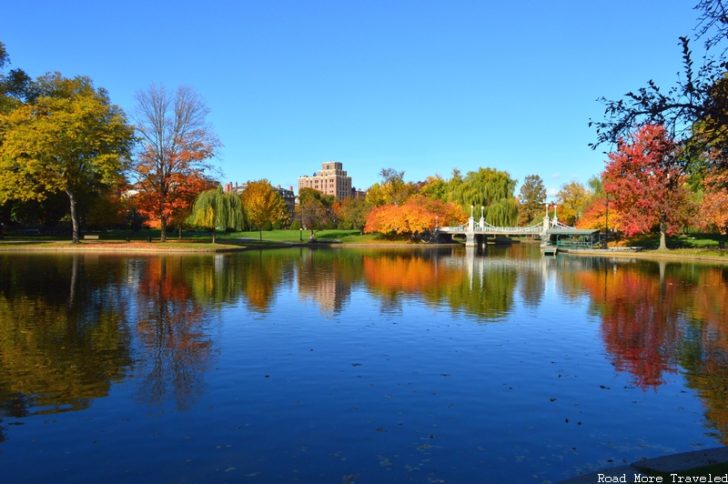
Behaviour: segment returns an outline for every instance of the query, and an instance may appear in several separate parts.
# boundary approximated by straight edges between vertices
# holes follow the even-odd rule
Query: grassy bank
[[[264,248],[282,247],[309,243],[309,231],[291,230],[254,231],[217,233],[217,244],[211,244],[211,236],[210,232],[184,231],[180,240],[177,233],[169,233],[167,242],[159,242],[159,230],[124,231],[120,229],[100,232],[91,232],[87,234],[92,238],[86,238],[79,244],[72,244],[67,236],[40,235],[34,234],[8,234],[0,242],[0,251],[18,250],[29,251],[94,251],[159,252],[220,252]],[[373,246],[380,245],[412,245],[406,240],[393,240],[370,234],[361,235],[357,230],[323,230],[315,232],[315,242]]]
[[[668,250],[659,250],[659,234],[644,235],[622,240],[615,243],[610,243],[610,251],[598,250],[582,250],[568,251],[571,253],[583,255],[594,255],[616,257],[628,257],[633,258],[694,261],[698,260],[728,262],[728,251],[724,248],[728,246],[728,236],[717,234],[710,234],[697,233],[693,234],[681,234],[667,238]]]
[[[573,249],[565,251],[569,254],[580,256],[590,256],[611,257],[654,260],[666,260],[682,262],[695,262],[728,263],[728,251],[715,249],[683,249],[661,250],[654,249],[640,250],[617,250],[613,249],[609,250],[599,249]]]
[[[690,234],[683,234],[667,237],[667,245],[669,249],[692,250],[711,250],[720,251],[721,247],[728,247],[728,236],[719,234],[695,233]],[[648,234],[625,239],[613,244],[616,246],[622,246],[639,247],[645,249],[652,249],[656,250],[659,246],[659,234]]]
[[[285,242],[294,243],[305,242],[309,241],[310,231],[290,230],[279,229],[281,230],[234,232],[222,235],[223,238],[228,239],[260,240],[261,234],[264,241]],[[345,230],[334,229],[330,230],[321,230],[315,232],[315,240],[325,242],[339,242],[343,243],[352,242],[360,243],[375,242],[378,240],[377,236],[370,234],[361,235],[358,230]]]

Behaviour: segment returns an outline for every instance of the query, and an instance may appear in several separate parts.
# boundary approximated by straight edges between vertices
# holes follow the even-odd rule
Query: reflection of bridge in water
[[[446,234],[451,237],[457,235],[465,235],[466,240],[465,247],[472,247],[481,246],[485,244],[489,236],[496,238],[500,236],[508,237],[515,236],[536,236],[542,240],[542,250],[546,253],[555,253],[559,246],[567,247],[571,246],[592,247],[596,244],[595,236],[599,230],[587,229],[578,229],[559,222],[555,214],[551,218],[547,213],[543,220],[543,223],[524,227],[499,227],[486,222],[482,213],[478,223],[474,219],[471,208],[471,214],[466,224],[458,226],[440,227],[436,230],[438,234]],[[563,239],[569,239],[569,244],[565,243]]]

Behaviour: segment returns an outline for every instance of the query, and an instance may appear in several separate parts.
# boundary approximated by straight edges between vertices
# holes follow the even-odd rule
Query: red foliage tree
[[[165,221],[165,226],[177,225],[181,232],[181,227],[188,215],[197,196],[202,192],[216,187],[217,183],[213,180],[206,177],[201,173],[194,171],[188,174],[178,173],[170,176],[170,181],[165,201],[160,200],[159,192],[152,190],[141,190],[134,200],[138,212],[148,218],[149,225],[155,228],[161,228],[160,209]]]
[[[666,234],[673,233],[687,220],[689,204],[684,184],[683,171],[678,160],[676,145],[669,137],[664,127],[659,125],[646,125],[639,129],[629,141],[620,141],[616,152],[610,153],[604,176],[604,187],[606,192],[614,196],[614,206],[621,215],[621,226],[626,235],[630,236],[651,231],[659,226],[660,236],[660,249],[666,249]]]

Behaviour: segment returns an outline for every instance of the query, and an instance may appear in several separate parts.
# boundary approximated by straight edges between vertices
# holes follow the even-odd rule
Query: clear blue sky
[[[604,154],[587,148],[594,136],[587,119],[601,117],[603,107],[594,100],[600,96],[615,98],[653,78],[662,84],[672,83],[681,66],[677,36],[691,34],[697,15],[690,0],[499,1],[224,1],[93,1],[6,2],[3,6],[0,38],[6,45],[13,65],[35,75],[57,70],[68,76],[87,75],[110,92],[112,101],[131,113],[135,92],[157,82],[171,88],[186,84],[200,93],[212,111],[208,118],[224,145],[217,160],[225,181],[267,178],[275,184],[297,186],[297,177],[317,170],[325,160],[341,160],[357,187],[369,187],[384,166],[406,171],[407,180],[420,180],[433,173],[448,176],[455,166],[464,172],[486,166],[506,170],[521,182],[527,174],[539,173],[552,191],[572,179],[583,182],[603,169]]]

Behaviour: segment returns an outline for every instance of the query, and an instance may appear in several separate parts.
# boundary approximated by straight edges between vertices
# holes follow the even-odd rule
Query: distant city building
[[[279,194],[286,204],[291,220],[294,217],[296,197],[292,186],[288,188],[285,188],[280,186],[273,186],[273,189]],[[239,195],[244,191],[247,185],[247,182],[243,183],[233,182],[229,182],[224,185],[224,191],[228,193],[235,193]]]
[[[351,192],[351,197],[359,199],[360,198],[362,199],[366,197],[366,193],[368,193],[364,190],[359,190],[354,187],[352,187]]]
[[[303,176],[299,178],[299,193],[302,188],[309,188],[314,189],[328,195],[332,195],[339,200],[352,196],[352,180],[343,169],[342,162],[329,161],[323,163],[321,171],[315,173],[311,176]]]
[[[224,192],[229,193],[235,193],[239,195],[240,195],[247,185],[247,183],[239,184],[236,182],[229,182],[224,185]]]
[[[282,197],[286,204],[292,221],[293,220],[295,212],[296,197],[292,186],[287,189],[280,186],[274,187],[278,194]]]

